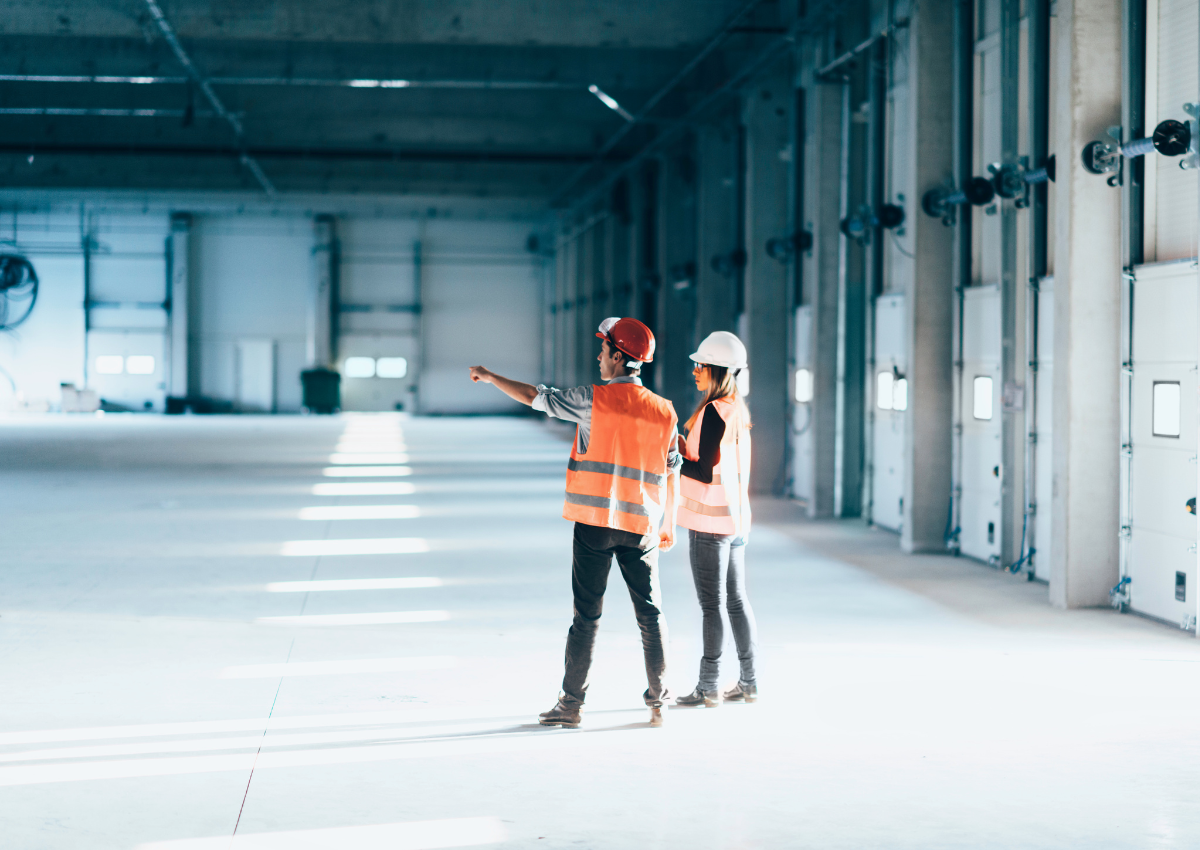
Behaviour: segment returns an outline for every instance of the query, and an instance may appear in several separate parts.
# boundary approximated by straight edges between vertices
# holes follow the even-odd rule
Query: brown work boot
[[[675,703],[676,706],[691,708],[696,707],[718,707],[720,704],[720,693],[715,689],[710,691],[704,690],[698,686],[693,692],[687,695],[676,698]]]
[[[725,702],[737,702],[754,703],[758,700],[757,686],[754,684],[747,685],[739,681],[736,686],[726,691],[722,695]]]
[[[569,706],[559,700],[554,708],[539,715],[539,721],[542,725],[553,726],[558,726],[566,728],[575,728],[579,726],[581,719],[581,708],[577,706]]]
[[[664,722],[662,707],[650,706],[650,716],[649,727],[662,727]]]

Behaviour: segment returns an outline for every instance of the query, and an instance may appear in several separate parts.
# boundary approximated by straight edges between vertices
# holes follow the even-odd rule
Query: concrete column
[[[796,452],[805,452],[810,462],[800,466],[811,480],[802,483],[803,491],[808,494],[808,514],[813,517],[833,517],[835,508],[835,469],[838,414],[839,293],[840,227],[842,190],[843,116],[846,85],[809,81],[805,91],[803,208],[806,228],[813,234],[813,249],[796,257],[801,266],[804,304],[812,310],[808,355],[803,358],[813,375],[813,398],[805,417],[806,426],[797,438]]]
[[[906,295],[908,371],[908,406],[906,424],[904,519],[900,545],[905,552],[945,552],[944,535],[951,491],[952,373],[953,231],[931,216],[913,215],[911,209],[907,224],[913,245],[912,274]],[[911,170],[904,194],[911,199],[920,198],[927,189],[947,183],[952,177],[954,132],[952,106],[953,56],[953,0],[930,0],[915,8],[907,34],[909,113],[904,122],[910,129]]]
[[[1082,168],[1079,152],[1088,141],[1104,138],[1106,127],[1121,123],[1121,3],[1117,0],[1058,0],[1052,47],[1052,82],[1057,116],[1052,144],[1060,168],[1055,187],[1055,263],[1052,541],[1049,596],[1053,605],[1069,608],[1106,605],[1118,575],[1120,412],[1120,327],[1121,245],[1119,192]]]
[[[175,397],[187,397],[189,393],[189,364],[190,316],[189,301],[192,296],[190,288],[190,241],[192,217],[185,213],[171,214],[169,242],[170,272],[170,347],[170,367],[168,379],[168,394]]]
[[[338,248],[336,230],[336,220],[333,215],[324,214],[314,217],[315,244],[313,249],[314,265],[313,285],[310,293],[309,314],[306,345],[309,366],[331,368],[335,366],[336,354],[337,312]]]
[[[745,297],[750,386],[748,401],[754,426],[754,454],[750,483],[752,493],[781,495],[786,478],[784,471],[787,449],[789,301],[791,269],[765,253],[768,239],[790,235],[789,206],[790,193],[793,90],[786,60],[781,60],[780,67],[746,90],[744,113],[747,143],[746,164],[746,244]]]
[[[696,279],[697,333],[700,339],[717,330],[735,331],[737,271],[735,253],[737,249],[737,135],[735,129],[727,125],[704,127],[698,134],[697,235],[697,275]]]
[[[689,137],[664,157],[660,174],[661,198],[659,268],[660,287],[658,345],[655,361],[661,394],[672,401],[681,420],[685,420],[698,399],[691,376],[693,364],[689,357],[698,342],[696,338],[696,171],[693,137]]]

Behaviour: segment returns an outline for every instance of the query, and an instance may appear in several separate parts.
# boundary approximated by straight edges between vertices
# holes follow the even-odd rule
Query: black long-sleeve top
[[[698,425],[700,429],[700,435],[697,461],[684,459],[681,469],[682,475],[705,484],[712,484],[714,469],[720,460],[720,447],[726,427],[725,421],[713,405],[709,404],[705,408],[702,419]]]

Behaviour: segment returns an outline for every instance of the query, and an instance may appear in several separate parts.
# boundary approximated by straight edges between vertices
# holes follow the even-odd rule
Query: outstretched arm
[[[471,381],[490,383],[494,385],[511,398],[526,405],[531,406],[538,393],[537,388],[529,384],[509,379],[492,372],[483,366],[474,366],[469,369]]]

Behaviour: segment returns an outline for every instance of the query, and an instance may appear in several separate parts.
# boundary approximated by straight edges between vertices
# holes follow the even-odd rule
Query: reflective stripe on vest
[[[663,490],[667,477],[666,460],[678,420],[669,402],[637,384],[621,383],[594,387],[588,448],[586,454],[579,454],[577,439],[568,464],[563,518],[585,524],[628,531],[644,536],[659,528],[663,511]]]
[[[681,499],[678,520],[680,525],[691,530],[726,536],[748,536],[750,524],[750,511],[748,495],[750,452],[750,437],[747,429],[737,432],[737,409],[733,402],[723,399],[710,403],[726,423],[719,450],[719,456],[710,484],[683,475],[680,482]],[[687,456],[693,459],[697,459],[704,412],[702,410],[687,440]]]
[[[568,462],[568,469],[572,471],[593,472],[616,476],[641,482],[648,482],[660,487],[665,484],[665,476],[630,467],[622,466],[616,464],[585,460],[581,460],[571,457]]]

